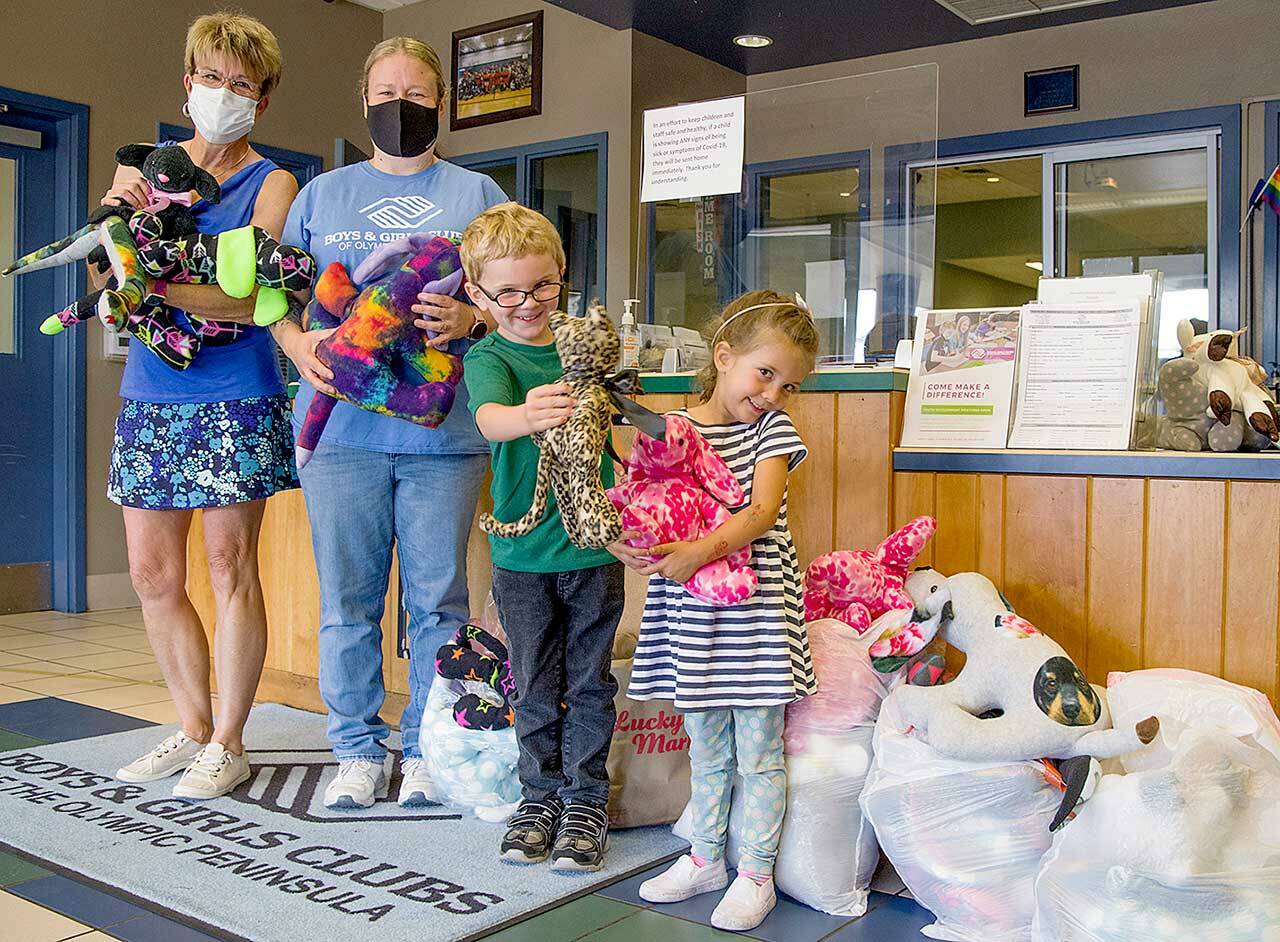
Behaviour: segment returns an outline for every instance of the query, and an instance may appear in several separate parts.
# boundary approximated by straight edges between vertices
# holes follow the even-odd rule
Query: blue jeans
[[[738,870],[764,876],[772,874],[785,810],[786,774],[783,756],[784,705],[764,707],[714,710],[684,714],[685,729],[690,738],[692,831],[692,853],[711,861],[723,858],[730,813],[730,797],[744,805],[742,842]],[[741,776],[742,791],[734,792],[734,770]]]
[[[581,570],[549,573],[524,573],[493,567],[493,592],[507,639],[515,685],[515,725],[519,750],[518,769],[524,799],[541,801],[557,794],[564,802],[584,802],[604,809],[609,795],[607,759],[614,729],[617,685],[611,673],[613,641],[624,607],[624,576],[621,562]]]
[[[391,454],[322,443],[301,474],[320,586],[319,689],[329,713],[328,735],[337,759],[384,759],[389,728],[379,715],[384,699],[381,621],[388,587],[393,541],[397,549],[409,618],[409,701],[400,719],[404,758],[420,758],[419,730],[423,708],[434,674],[435,653],[469,617],[466,565],[467,541],[488,456],[459,454]]]

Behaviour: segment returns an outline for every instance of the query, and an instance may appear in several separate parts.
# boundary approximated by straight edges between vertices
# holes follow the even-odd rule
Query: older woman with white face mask
[[[231,299],[217,287],[149,282],[150,293],[176,310],[180,326],[196,331],[187,315],[248,325],[226,343],[206,342],[185,370],[174,369],[144,345],[133,344],[124,374],[108,483],[108,497],[122,506],[132,581],[140,600],[149,638],[181,721],[181,730],[118,771],[118,778],[130,782],[152,782],[183,771],[174,795],[202,800],[225,794],[250,776],[242,736],[265,657],[266,619],[257,566],[258,538],[266,496],[296,485],[288,401],[267,330],[251,326],[255,298]],[[298,187],[293,176],[256,152],[247,137],[280,79],[282,61],[278,43],[266,25],[251,17],[222,13],[197,18],[188,31],[185,52],[185,113],[195,126],[194,137],[180,146],[221,185],[219,203],[196,199],[190,207],[199,231],[216,233],[253,223],[278,238]],[[203,508],[204,537],[216,607],[215,657],[219,687],[218,714],[214,716],[209,682],[210,654],[205,632],[185,590],[188,531],[194,509]],[[148,204],[148,190],[136,168],[120,167],[102,203]],[[106,276],[91,270],[91,277],[99,284]]]

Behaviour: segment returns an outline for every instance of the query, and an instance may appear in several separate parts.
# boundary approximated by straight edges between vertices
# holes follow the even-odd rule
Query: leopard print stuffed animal
[[[600,462],[609,434],[612,401],[605,384],[621,355],[620,337],[603,308],[593,305],[585,317],[577,317],[556,311],[549,321],[564,372],[561,380],[569,385],[577,404],[570,418],[562,425],[531,435],[540,449],[532,504],[528,512],[516,522],[501,522],[486,512],[479,520],[479,527],[485,532],[505,539],[528,535],[545,516],[549,490],[555,494],[564,528],[571,543],[580,548],[601,548],[619,540],[622,530],[619,513],[608,497],[601,482]]]

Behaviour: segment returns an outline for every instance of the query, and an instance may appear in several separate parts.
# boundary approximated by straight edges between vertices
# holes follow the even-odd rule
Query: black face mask
[[[425,153],[436,141],[438,134],[438,110],[434,107],[426,107],[404,99],[395,99],[367,107],[367,119],[370,135],[374,144],[385,153],[397,157],[417,157]]]

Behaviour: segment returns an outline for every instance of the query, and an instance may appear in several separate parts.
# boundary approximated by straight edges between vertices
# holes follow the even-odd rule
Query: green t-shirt
[[[493,333],[474,345],[464,358],[464,373],[472,415],[486,402],[506,406],[521,405],[532,388],[558,381],[563,371],[554,343],[543,346],[522,345]],[[581,549],[570,543],[564,529],[554,492],[549,495],[546,515],[530,534],[516,538],[489,537],[492,563],[501,568],[515,571],[544,573],[578,570],[615,562],[614,557],[603,549]],[[506,522],[517,520],[527,512],[532,502],[540,450],[529,435],[507,442],[491,442],[492,472],[491,492],[496,519]],[[601,474],[605,488],[614,485],[612,461],[601,455]]]

